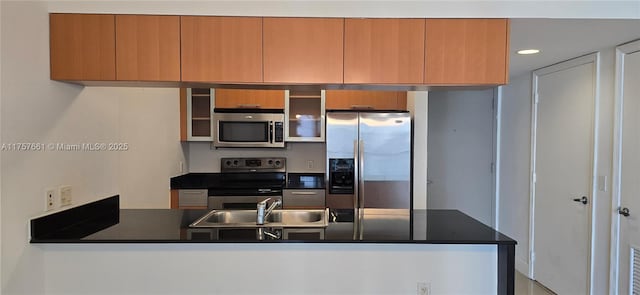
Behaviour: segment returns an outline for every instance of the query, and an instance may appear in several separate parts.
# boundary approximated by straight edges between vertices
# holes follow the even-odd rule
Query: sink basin
[[[207,214],[206,223],[223,224],[232,224],[255,223],[256,221],[256,210],[234,210],[236,211],[228,210],[216,210]]]
[[[326,215],[325,210],[315,210],[311,211],[301,210],[287,210],[275,211],[275,209],[269,217],[268,215],[267,222],[277,223],[292,224],[313,223],[320,222],[326,219]]]
[[[190,227],[199,228],[247,228],[270,227],[305,227],[309,228],[316,227],[326,227],[328,224],[328,209],[308,210],[291,210],[285,209],[283,210],[273,210],[271,214],[267,217],[265,224],[261,225],[256,225],[256,218],[257,214],[256,210],[213,210],[208,213],[191,224]]]

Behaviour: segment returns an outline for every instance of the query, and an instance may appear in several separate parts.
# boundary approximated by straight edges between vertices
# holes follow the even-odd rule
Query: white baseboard
[[[515,270],[523,274],[529,278],[530,278],[529,273],[529,266],[528,262],[520,257],[516,257],[515,262]]]

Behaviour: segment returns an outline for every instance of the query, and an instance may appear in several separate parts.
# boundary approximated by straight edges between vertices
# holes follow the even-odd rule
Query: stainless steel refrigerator
[[[326,139],[327,169],[326,178],[327,188],[326,203],[328,208],[355,210],[355,227],[362,227],[362,220],[367,219],[367,215],[392,214],[409,216],[412,201],[411,184],[412,134],[411,118],[409,112],[326,112]]]

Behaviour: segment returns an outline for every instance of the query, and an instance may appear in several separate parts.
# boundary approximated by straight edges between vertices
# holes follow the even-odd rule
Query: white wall
[[[189,157],[189,172],[220,172],[220,158],[227,157],[287,157],[287,172],[302,172],[325,173],[325,164],[326,152],[324,143],[287,143],[286,149],[253,149],[247,148],[239,149],[235,148],[231,149],[212,149],[210,142],[193,142],[188,143]],[[308,169],[308,161],[313,161],[313,167]]]
[[[179,104],[179,89],[153,88],[114,88],[119,99],[118,120],[120,133],[119,140],[130,145],[127,152],[118,152],[120,166],[118,176],[119,192],[121,196],[121,206],[125,208],[170,208],[170,178],[187,172],[186,152],[179,140],[180,129]],[[183,163],[183,171],[180,171],[180,163]]]
[[[427,164],[428,154],[427,150],[428,134],[428,92],[424,91],[409,91],[407,94],[407,108],[411,113],[413,121],[413,209],[427,209]]]
[[[45,205],[44,194],[46,188],[57,188],[61,185],[72,185],[73,205],[84,203],[115,194],[121,194],[123,207],[169,208],[169,177],[179,174],[178,161],[184,161],[179,142],[178,90],[174,89],[88,88],[49,80],[48,13],[46,2],[12,2],[2,1],[0,22],[2,31],[0,109],[1,143],[54,143],[100,143],[127,142],[130,150],[124,152],[92,151],[3,151],[0,169],[3,173],[0,182],[2,201],[1,223],[2,257],[2,294],[44,294],[44,262],[41,250],[28,244],[28,219],[43,213]]]
[[[47,294],[73,295],[106,294],[340,294],[416,294],[418,281],[430,284],[431,294],[497,294],[497,247],[493,245],[445,245],[307,244],[176,244],[135,245],[95,244],[91,245],[38,245],[34,247],[45,253],[44,271],[46,275],[43,283]]]
[[[513,78],[509,85],[502,87],[501,111],[500,176],[499,230],[517,240],[516,255],[516,264],[519,271],[526,273],[529,265],[528,252],[531,242],[529,238],[529,218],[530,206],[529,187],[530,170],[531,102],[531,76],[528,74]],[[593,267],[592,294],[604,294],[608,293],[609,261],[609,250],[611,215],[614,211],[611,207],[611,194],[610,185],[612,161],[612,143],[614,92],[614,75],[615,65],[614,46],[600,50],[599,98],[596,115],[598,136],[596,140],[597,149],[596,176],[608,178],[607,190],[597,188],[593,202],[594,209],[593,228],[593,252],[592,259]]]
[[[529,73],[516,77],[512,77],[509,85],[502,87],[502,94],[499,105],[501,119],[500,130],[500,147],[498,175],[499,181],[498,191],[499,195],[499,200],[497,208],[499,219],[498,230],[518,241],[516,248],[516,268],[523,273],[528,273],[529,226],[529,191],[531,128],[531,74]]]
[[[470,90],[434,91],[430,92],[429,103],[428,125],[429,141],[428,149],[429,153],[428,161],[429,197],[427,207],[431,209],[457,209],[488,225],[493,226],[494,222],[495,195],[493,191],[494,177],[491,171],[494,158],[494,112],[493,108],[494,88],[483,90]]]

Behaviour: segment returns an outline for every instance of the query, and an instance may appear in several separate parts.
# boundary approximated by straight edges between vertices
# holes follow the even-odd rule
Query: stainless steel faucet
[[[256,224],[259,225],[263,225],[265,222],[267,218],[277,206],[281,206],[282,202],[280,199],[273,201],[269,207],[268,208],[266,207],[267,203],[272,198],[268,198],[259,202],[257,205],[257,213]]]

